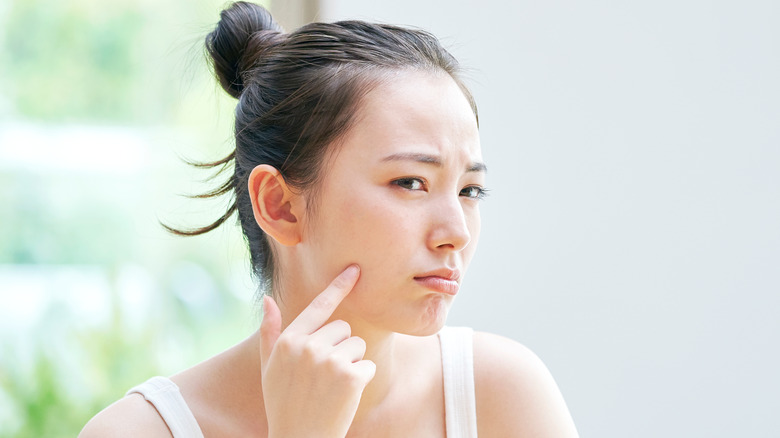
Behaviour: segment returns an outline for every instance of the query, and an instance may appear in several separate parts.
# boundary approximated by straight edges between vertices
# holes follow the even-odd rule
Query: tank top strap
[[[466,327],[445,327],[438,333],[441,347],[445,410],[446,434],[447,438],[477,438],[477,424],[473,362],[473,329]]]
[[[177,385],[166,377],[156,376],[129,390],[126,395],[136,393],[140,394],[153,405],[167,425],[174,438],[203,438],[202,432],[193,414],[183,398]]]

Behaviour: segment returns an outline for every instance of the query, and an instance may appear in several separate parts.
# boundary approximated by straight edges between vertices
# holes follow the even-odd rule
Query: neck
[[[353,423],[359,423],[364,419],[371,416],[387,397],[391,390],[393,382],[397,381],[396,374],[398,370],[397,361],[397,342],[398,336],[395,332],[382,331],[360,326],[359,322],[347,320],[352,328],[352,334],[361,338],[366,342],[366,352],[363,360],[370,360],[376,364],[376,373],[374,377],[364,390]]]

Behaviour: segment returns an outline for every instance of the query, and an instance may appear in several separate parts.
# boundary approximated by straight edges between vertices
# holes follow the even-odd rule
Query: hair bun
[[[240,1],[232,4],[221,12],[219,22],[214,30],[206,36],[206,48],[215,72],[223,89],[237,99],[243,90],[245,80],[244,75],[268,49],[277,44],[284,30],[274,20],[270,13],[264,8],[256,4]]]

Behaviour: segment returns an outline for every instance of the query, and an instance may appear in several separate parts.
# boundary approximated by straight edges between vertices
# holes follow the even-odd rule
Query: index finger
[[[315,297],[312,301],[289,325],[286,329],[298,332],[304,332],[310,334],[316,331],[325,324],[342,301],[349,293],[356,283],[359,277],[360,270],[357,265],[350,265],[335,278],[324,291]]]

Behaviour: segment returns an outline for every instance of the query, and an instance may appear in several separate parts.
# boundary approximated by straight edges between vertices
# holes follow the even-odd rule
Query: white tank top
[[[446,438],[477,438],[477,425],[473,365],[473,329],[465,327],[445,327],[438,334],[441,347],[445,410]],[[127,394],[139,393],[154,406],[172,433],[173,438],[203,438],[202,432],[196,420],[177,387],[169,378],[157,376],[150,379],[144,383],[129,390]]]

